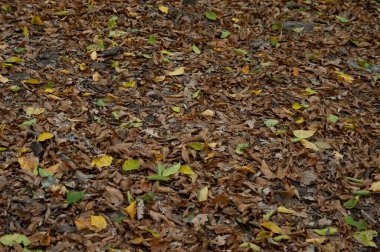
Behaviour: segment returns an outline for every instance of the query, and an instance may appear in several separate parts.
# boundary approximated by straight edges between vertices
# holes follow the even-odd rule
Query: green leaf
[[[13,92],[18,92],[23,88],[21,86],[17,85],[13,85],[8,88]]]
[[[305,90],[306,93],[311,96],[311,95],[318,94],[318,92],[313,89],[309,87],[308,86]]]
[[[15,243],[20,244],[24,244],[22,245],[27,246],[30,244],[30,240],[24,235],[23,234],[19,234],[15,233],[17,234],[11,234],[5,235],[0,238],[0,242],[4,245],[6,246],[13,247]]]
[[[356,221],[354,220],[352,216],[345,216],[344,219],[347,224],[355,227],[359,230],[365,230],[367,227],[367,225],[365,221],[364,220]]]
[[[192,48],[193,52],[197,54],[201,54],[201,52],[199,48],[194,44],[193,43]]]
[[[202,143],[198,142],[193,142],[187,145],[187,146],[197,151],[199,151],[203,150],[204,146]]]
[[[22,125],[31,126],[36,123],[37,123],[37,119],[35,118],[32,119],[27,121],[24,121],[22,124]]]
[[[355,195],[362,196],[370,196],[371,194],[371,192],[367,190],[358,190],[351,192]]]
[[[330,228],[331,227],[327,228],[319,229],[314,229],[314,232],[319,235],[324,236],[334,235],[339,231],[335,228]]]
[[[22,53],[27,49],[24,47],[20,47],[22,48],[16,48],[13,50],[17,53]]]
[[[199,97],[200,93],[201,90],[199,89],[192,94],[192,98],[195,99]]]
[[[206,12],[205,15],[205,17],[209,20],[213,21],[217,20],[217,16],[215,12]]]
[[[109,19],[107,24],[108,28],[113,28],[117,26],[117,22],[118,18],[117,16],[111,16]]]
[[[112,220],[116,223],[121,224],[123,220],[127,218],[127,216],[125,215],[121,215],[116,217]]]
[[[223,39],[224,39],[230,36],[231,33],[228,31],[222,31],[221,34],[220,38]]]
[[[124,171],[128,171],[137,170],[140,168],[140,161],[137,159],[129,159],[124,162],[122,167]]]
[[[256,252],[257,251],[262,251],[260,247],[257,245],[253,243],[247,242],[245,242],[241,244],[240,243],[239,248],[248,249],[249,249]]]
[[[83,197],[85,193],[84,191],[71,191],[67,193],[66,196],[67,199],[66,200],[67,204],[72,204],[77,202],[81,200]]]
[[[108,37],[115,38],[121,37],[127,34],[127,32],[119,30],[114,30],[116,31],[110,31]]]
[[[238,55],[247,55],[248,53],[249,52],[243,49],[235,48],[233,48],[233,52]]]
[[[164,170],[165,170],[165,168],[162,164],[158,163],[157,166],[157,173],[158,175],[162,175]]]
[[[336,19],[342,23],[346,23],[350,21],[346,18],[338,15],[337,14]]]
[[[265,121],[264,120],[264,124],[268,127],[272,127],[276,126],[279,122],[278,120],[273,119],[269,119]]]
[[[148,180],[163,181],[169,181],[170,179],[170,178],[165,176],[159,175],[152,175],[147,177],[148,179]]]
[[[178,172],[181,166],[181,165],[182,164],[178,163],[165,169],[162,174],[163,176],[168,177],[172,175],[173,175]]]
[[[362,180],[350,177],[345,177],[346,180],[350,182],[357,183],[362,183],[365,181]]]
[[[377,246],[374,241],[373,243],[373,238],[378,236],[378,235],[377,231],[373,230],[366,230],[364,231],[355,232],[354,234],[354,238],[360,243],[365,246],[377,248]]]
[[[38,174],[42,177],[48,177],[54,175],[48,172],[44,169],[40,168],[38,168]]]
[[[273,240],[277,242],[279,242],[283,240],[291,240],[291,238],[287,235],[278,235],[280,236],[273,237]]]
[[[158,238],[160,237],[160,234],[156,232],[149,228],[146,228],[145,230],[152,234],[153,237]]]
[[[153,45],[156,43],[156,37],[154,35],[150,35],[148,39],[148,44]]]
[[[10,57],[8,58],[3,62],[8,63],[19,63],[23,62],[23,59],[22,59],[18,57]]]
[[[235,150],[236,153],[241,155],[242,154],[246,151],[245,150],[249,148],[249,143],[243,143],[241,144],[237,144]]]
[[[97,106],[101,107],[105,107],[106,105],[103,99],[98,99],[96,103]]]
[[[359,201],[360,197],[361,196],[354,196],[356,197],[352,198],[344,203],[343,206],[347,209],[351,209],[355,207]]]
[[[154,193],[150,191],[148,193],[144,194],[141,198],[146,202],[152,201],[154,198]]]
[[[114,111],[111,113],[113,117],[115,120],[119,120],[120,119],[120,115],[119,112],[115,111]]]
[[[338,121],[339,117],[335,115],[331,114],[329,114],[327,118],[328,121],[332,123],[336,123]]]

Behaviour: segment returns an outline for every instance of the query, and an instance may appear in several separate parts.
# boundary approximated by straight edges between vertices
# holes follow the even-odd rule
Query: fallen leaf
[[[176,76],[183,75],[185,73],[185,69],[184,67],[180,67],[178,68],[173,71],[168,72],[168,75],[171,76]]]
[[[374,230],[367,230],[363,231],[355,232],[354,235],[353,235],[356,240],[363,245],[368,247],[372,247],[377,248],[377,246],[375,242],[374,243],[373,238],[378,236],[378,232]]]
[[[93,159],[91,165],[93,167],[99,168],[106,167],[107,167],[111,165],[113,160],[112,156],[105,155],[100,157]]]
[[[102,216],[101,215],[97,216],[95,215],[91,215],[90,218],[90,224],[98,231],[100,231],[106,228],[107,227],[107,223],[106,219]]]
[[[303,106],[298,103],[294,103],[293,105],[292,103],[292,108],[296,110],[298,110],[302,108],[302,107]]]
[[[140,161],[137,159],[129,159],[124,162],[122,167],[124,171],[128,171],[137,170],[140,168]]]
[[[338,230],[337,229],[332,227],[327,227],[329,228],[318,229],[314,229],[314,232],[319,235],[324,236],[329,236],[337,234]]]
[[[78,230],[82,230],[89,229],[91,226],[89,218],[80,217],[74,220],[75,225]]]
[[[269,119],[265,121],[264,120],[264,124],[268,127],[272,127],[276,126],[279,122],[278,120],[273,119]]]
[[[208,109],[204,111],[200,114],[206,117],[213,117],[215,114],[216,113],[212,110]]]
[[[160,4],[159,9],[160,11],[165,14],[168,14],[169,8],[165,6],[161,5]]]
[[[216,13],[211,11],[212,12],[207,12],[205,13],[205,17],[209,20],[214,21],[218,18],[217,17]]]
[[[257,245],[253,243],[247,242],[245,242],[241,244],[240,243],[239,248],[245,249],[249,249],[253,251],[261,251],[261,248]]]
[[[54,134],[48,132],[44,132],[42,133],[37,137],[37,141],[40,142],[41,142],[45,141],[54,137]]]
[[[268,221],[261,223],[261,227],[262,226],[270,230],[271,232],[276,233],[281,233],[282,231],[280,227],[275,223],[271,221]]]
[[[193,142],[187,145],[187,146],[193,149],[194,150],[198,151],[202,151],[204,147],[204,144],[203,144],[199,142]]]
[[[296,213],[294,210],[288,209],[282,206],[280,206],[280,208],[279,206],[277,210],[279,213],[283,213],[292,214]]]
[[[128,207],[124,209],[124,212],[132,219],[134,219],[136,215],[137,212],[136,203],[137,205],[136,201],[133,201]]]
[[[306,239],[306,242],[312,244],[316,244],[320,245],[321,244],[328,239],[325,237],[319,237],[317,238],[312,238]]]
[[[367,228],[367,224],[364,220],[356,221],[352,218],[354,217],[348,215],[344,217],[344,220],[347,224],[355,227],[359,230],[365,230]]]
[[[24,169],[28,170],[33,173],[35,172],[38,166],[38,159],[37,157],[29,156],[18,157],[18,163],[19,163],[21,168]]]
[[[66,196],[66,200],[67,204],[72,204],[77,202],[81,200],[83,197],[85,193],[84,191],[70,191],[68,192],[67,192]]]
[[[22,81],[24,82],[22,83],[26,84],[30,84],[35,85],[40,84],[40,81],[37,79],[26,79]]]
[[[354,79],[353,77],[349,75],[339,71],[335,71],[335,72],[337,75],[338,81],[345,83],[345,82],[350,83],[352,83]]]
[[[9,247],[13,247],[15,244],[22,244],[26,247],[27,246],[31,243],[27,236],[26,236],[22,234],[17,234],[17,233],[15,234],[9,234],[5,235],[0,238],[0,242],[4,245]]]
[[[373,191],[374,192],[380,192],[380,181],[376,181],[378,182],[373,182],[370,187],[369,190]]]
[[[300,139],[304,139],[312,137],[314,135],[316,131],[314,130],[294,130],[293,132],[294,136],[295,136]]]
[[[200,190],[198,192],[197,198],[199,202],[202,202],[207,201],[208,197],[208,187],[206,186],[204,187]]]
[[[5,77],[0,74],[0,83],[4,83],[3,84],[8,82],[9,80],[9,79]]]
[[[313,143],[305,139],[300,139],[301,144],[306,148],[311,149],[315,151],[319,151],[319,149],[316,144]]]
[[[25,108],[25,111],[28,116],[35,115],[39,115],[45,112],[45,108],[38,108],[32,107],[29,107]]]

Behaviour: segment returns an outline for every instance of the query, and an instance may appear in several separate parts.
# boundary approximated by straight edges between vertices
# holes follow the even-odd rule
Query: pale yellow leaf
[[[10,80],[9,79],[5,77],[0,74],[0,83],[6,83]]]
[[[293,132],[294,136],[295,136],[300,139],[304,139],[312,137],[314,135],[316,131],[314,130],[294,130]]]
[[[311,149],[317,151],[319,151],[319,149],[316,144],[313,143],[305,139],[301,139],[300,141],[302,145],[306,148]]]
[[[42,133],[38,136],[37,141],[41,142],[52,138],[54,137],[54,134],[48,132],[44,132]]]
[[[135,201],[131,203],[128,207],[124,209],[124,212],[129,215],[130,218],[133,219],[135,218],[137,212],[136,205],[136,201]]]
[[[165,80],[165,76],[157,76],[153,78],[153,81],[157,82],[161,82]]]
[[[187,165],[183,165],[181,166],[179,171],[183,174],[188,175],[190,175],[194,173],[192,169],[188,166]]]
[[[208,187],[207,186],[203,187],[199,192],[198,190],[198,194],[197,197],[199,202],[202,202],[207,201],[208,197]]]
[[[106,228],[107,227],[107,223],[106,219],[102,216],[101,215],[97,216],[95,215],[91,215],[90,218],[90,222],[92,227],[93,227],[98,231],[100,231]]]
[[[91,166],[94,167],[98,168],[107,167],[111,165],[113,160],[112,156],[105,155],[100,157],[99,157],[92,160]]]
[[[185,71],[185,68],[184,67],[180,67],[178,68],[173,71],[168,72],[168,75],[173,76],[183,75]]]
[[[380,192],[380,181],[376,181],[378,182],[374,182],[372,183],[370,188],[368,189],[374,192]]]
[[[282,206],[280,206],[280,208],[279,206],[277,210],[279,213],[283,213],[292,214],[297,213],[293,210],[289,209]]]
[[[25,79],[27,80],[23,80],[24,85],[25,84],[29,84],[36,85],[40,83],[38,79]]]
[[[306,239],[306,241],[307,243],[316,244],[318,245],[323,243],[327,238],[325,237],[321,237],[317,238],[312,238]]]
[[[215,114],[216,113],[212,110],[208,109],[204,111],[200,114],[206,117],[213,117]]]
[[[339,71],[335,71],[335,72],[337,75],[339,81],[343,82],[352,83],[354,79],[353,77],[349,75]]]
[[[90,55],[90,57],[94,62],[97,58],[97,52],[96,51],[92,51]]]
[[[159,9],[162,13],[167,14],[169,10],[169,8],[165,6],[161,5],[160,7],[159,5]]]
[[[262,223],[261,222],[261,226],[262,226],[268,229],[274,233],[281,233],[282,231],[280,227],[275,223],[271,221],[267,221]]]
[[[26,113],[28,116],[35,115],[39,115],[45,112],[45,108],[38,108],[32,107],[28,107],[24,109]]]
[[[28,170],[33,173],[37,168],[38,164],[38,159],[37,157],[29,156],[18,157],[18,163],[19,163],[21,168],[24,169]]]
[[[92,76],[93,81],[95,81],[96,82],[100,80],[100,74],[97,72],[95,72]]]

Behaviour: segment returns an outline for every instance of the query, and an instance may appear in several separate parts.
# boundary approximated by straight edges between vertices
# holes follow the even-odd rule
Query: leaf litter
[[[4,210],[1,220],[0,251],[12,248],[18,251],[245,251],[297,250],[305,251],[376,251],[380,245],[378,234],[380,214],[378,204],[380,198],[379,87],[378,27],[380,3],[376,1],[218,1],[211,2],[191,0],[175,1],[89,1],[58,3],[51,1],[2,1],[0,12],[0,48],[2,52],[0,74],[0,208]]]

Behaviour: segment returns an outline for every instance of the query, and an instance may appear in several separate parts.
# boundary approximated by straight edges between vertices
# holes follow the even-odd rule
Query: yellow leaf
[[[36,157],[29,156],[25,156],[23,157],[19,157],[18,159],[18,163],[19,163],[21,168],[24,169],[28,170],[33,173],[37,168],[38,164],[38,158]]]
[[[317,151],[319,151],[319,149],[316,144],[313,143],[305,139],[301,139],[300,141],[302,145],[306,148],[311,149]]]
[[[175,71],[168,72],[168,75],[173,76],[183,75],[185,71],[185,68],[184,67],[180,67],[174,70]]]
[[[161,5],[160,7],[159,5],[159,9],[162,13],[167,14],[169,10],[169,8],[165,6]]]
[[[107,167],[111,165],[113,160],[112,156],[105,155],[94,159],[91,164],[92,167],[102,168],[103,167]]]
[[[336,75],[337,73],[338,81],[343,82],[352,83],[354,79],[353,77],[349,75],[339,71],[335,71]]]
[[[0,74],[0,83],[6,83],[10,80],[9,79],[5,77]]]
[[[300,124],[304,122],[304,118],[303,117],[299,117],[295,122],[298,124]]]
[[[181,166],[179,171],[183,174],[188,175],[190,175],[194,173],[192,169],[188,166],[187,165],[183,165]]]
[[[105,218],[103,216],[99,215],[100,216],[91,215],[90,218],[90,222],[93,227],[98,231],[100,231],[106,228],[107,227],[107,223]]]
[[[36,85],[40,83],[38,79],[27,79],[22,81],[24,82],[22,83],[27,84],[31,84]]]
[[[165,80],[165,76],[157,76],[153,78],[153,81],[157,82],[161,82]]]
[[[234,23],[238,23],[239,21],[239,19],[235,17],[231,18],[231,19]]]
[[[282,231],[280,227],[275,223],[270,221],[266,221],[266,222],[261,223],[261,227],[262,226],[268,229],[274,233],[281,233]]]
[[[140,237],[135,238],[129,241],[131,242],[131,243],[136,245],[139,244],[143,243],[145,241],[144,237],[140,236]]]
[[[54,91],[54,89],[52,88],[47,88],[43,91],[46,93],[53,93]]]
[[[45,169],[45,171],[53,175],[59,170],[60,166],[59,162],[58,164],[53,165],[48,168]]]
[[[277,210],[279,213],[283,213],[292,214],[296,213],[294,210],[288,209],[282,206],[280,206],[280,208],[279,206]]]
[[[244,74],[248,74],[249,72],[249,66],[247,65],[248,66],[244,66],[242,69],[242,73]]]
[[[46,140],[50,139],[54,137],[54,134],[48,132],[44,132],[42,133],[38,136],[37,141],[42,142]]]
[[[312,137],[314,135],[316,131],[314,130],[294,130],[293,132],[294,136],[295,136],[300,139],[304,139]]]
[[[294,103],[292,106],[293,109],[298,110],[303,107],[298,103]]]
[[[258,95],[263,91],[261,89],[255,89],[251,90],[251,93],[255,93],[253,94]]]
[[[378,182],[374,182],[372,183],[370,188],[368,189],[375,192],[380,192],[380,181],[376,181]]]
[[[323,243],[327,238],[325,237],[320,237],[318,238],[312,238],[306,239],[306,242],[309,243],[314,244],[318,244],[318,245]]]
[[[181,108],[177,106],[173,106],[172,109],[174,112],[179,113],[181,112]]]
[[[136,81],[131,80],[131,81],[125,82],[124,81],[122,85],[123,87],[124,88],[129,88],[137,86],[136,85]]]
[[[42,25],[43,23],[42,18],[41,20],[40,16],[36,15],[38,16],[33,16],[31,20],[31,24],[34,25],[34,24],[38,25]]]
[[[33,115],[39,115],[45,112],[45,108],[40,108],[28,107],[24,109],[25,111],[28,116]]]
[[[133,219],[135,218],[137,212],[136,205],[136,201],[135,201],[131,203],[128,207],[124,209],[124,212],[129,215],[130,218]]]
[[[22,35],[27,38],[29,37],[29,32],[28,27],[24,26],[23,28]]]
[[[81,63],[79,66],[79,68],[82,72],[83,71],[86,69],[86,64],[85,63]]]
[[[95,72],[92,76],[93,81],[95,81],[96,82],[100,80],[100,74],[97,72]]]
[[[198,190],[198,194],[197,197],[199,202],[202,202],[207,201],[208,197],[208,187],[207,186],[203,187],[199,192]]]
[[[61,98],[57,96],[50,94],[49,93],[48,97],[54,100],[60,100]]]

